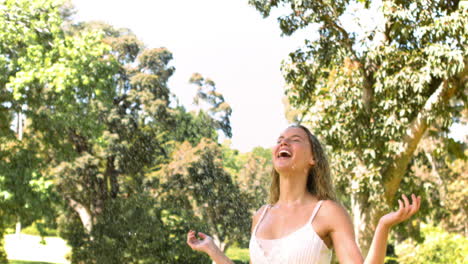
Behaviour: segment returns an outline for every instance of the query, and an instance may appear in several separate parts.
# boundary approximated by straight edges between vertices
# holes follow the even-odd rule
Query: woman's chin
[[[281,160],[279,161],[275,161],[274,165],[275,169],[278,173],[294,171],[295,169],[294,163],[289,160]]]
[[[303,173],[303,172],[307,174],[307,172],[310,168],[306,165],[298,164],[299,163],[292,161],[294,160],[275,160],[274,163],[274,167],[276,171],[280,174]]]

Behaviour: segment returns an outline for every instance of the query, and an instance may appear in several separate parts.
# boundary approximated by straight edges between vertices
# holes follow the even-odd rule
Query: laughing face
[[[313,166],[315,163],[312,153],[311,144],[305,131],[298,127],[289,127],[279,136],[277,143],[273,148],[273,161],[275,169],[278,173],[301,172],[307,173],[311,166]]]

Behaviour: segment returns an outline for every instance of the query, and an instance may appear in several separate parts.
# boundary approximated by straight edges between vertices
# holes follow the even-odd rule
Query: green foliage
[[[4,215],[1,220],[5,222],[5,225],[10,226],[21,218],[23,225],[29,225],[35,220],[45,217],[51,219],[54,215],[54,210],[52,203],[56,201],[58,197],[52,191],[52,185],[49,177],[44,176],[40,170],[42,166],[41,159],[37,157],[36,147],[34,143],[30,143],[28,138],[21,142],[17,141],[12,141],[2,149],[6,152],[1,153],[0,166],[0,184],[2,209]]]
[[[57,229],[53,229],[46,226],[42,223],[37,221],[32,224],[33,225],[27,226],[29,227],[22,228],[21,233],[24,234],[39,236],[58,236],[58,232]]]
[[[427,263],[467,263],[466,257],[468,254],[468,240],[466,237],[459,234],[448,233],[440,228],[428,225],[422,227],[421,231],[424,237],[424,243],[416,244],[410,238],[397,246],[396,250],[398,257],[398,263],[406,264]]]
[[[2,237],[0,240],[0,263],[8,263],[7,257],[6,253],[4,249],[4,243],[3,234]],[[0,231],[4,231],[2,230],[0,230]]]
[[[240,153],[236,150],[230,148],[230,141],[226,140],[223,145],[223,166],[230,174],[240,189],[246,196],[248,200],[247,203],[252,216],[260,207],[268,202],[269,188],[271,179],[272,165],[272,161],[271,150],[261,147],[256,147],[250,152],[244,153]]]
[[[130,197],[125,199],[121,198],[108,201],[103,212],[99,216],[89,237],[84,231],[81,224],[76,223],[71,226],[80,227],[82,239],[76,239],[77,234],[69,233],[63,233],[73,247],[72,262],[79,263],[83,261],[87,263],[173,263],[177,262],[186,263],[207,263],[208,257],[195,254],[186,244],[186,231],[190,228],[198,227],[193,215],[181,215],[180,210],[176,215],[173,209],[167,210],[161,209],[157,200],[144,194]]]
[[[465,187],[468,182],[467,165],[468,167],[466,144],[460,142],[456,142],[452,139],[448,138],[441,138],[438,136],[428,136],[422,139],[415,153],[415,158],[408,169],[407,176],[403,179],[401,189],[397,195],[411,191],[415,191],[423,197],[423,204],[420,210],[422,214],[426,217],[425,221],[436,222],[441,227],[448,231],[466,235],[467,219],[466,208],[468,208],[468,202],[466,199],[468,192]],[[419,223],[408,224],[396,227],[396,233],[400,234],[404,234],[411,230],[412,238],[420,242],[423,240],[418,229]]]
[[[175,70],[170,64],[173,55],[166,48],[146,49],[129,30],[117,29],[102,23],[75,23],[64,20],[70,11],[59,2],[44,0],[30,1],[6,1],[0,10],[0,72],[0,175],[0,235],[4,230],[3,226],[10,226],[19,219],[26,226],[41,218],[48,224],[53,224],[55,215],[60,213],[58,231],[72,247],[72,263],[203,263],[208,260],[193,251],[184,243],[188,228],[203,228],[202,219],[180,206],[179,201],[187,203],[188,197],[180,193],[173,199],[163,199],[159,194],[165,190],[159,178],[152,177],[152,173],[171,160],[171,154],[179,142],[187,141],[196,146],[203,138],[217,139],[216,128],[230,134],[229,118],[231,110],[220,93],[214,92],[214,84],[211,80],[208,85],[206,102],[210,107],[208,112],[189,113],[182,107],[171,103],[172,96],[166,83]],[[22,141],[18,139],[10,124],[19,116],[26,116]],[[219,211],[227,208],[227,204],[212,203],[212,207]],[[217,175],[220,169],[216,166],[210,167],[209,175]],[[233,231],[238,226],[234,221],[226,228]],[[225,233],[223,224],[215,227]],[[221,172],[225,180],[231,177]],[[236,190],[232,183],[229,190]]]
[[[212,119],[204,113],[193,114],[185,112],[184,107],[170,107],[170,92],[166,84],[174,69],[169,65],[172,55],[167,49],[150,49],[136,48],[139,44],[130,32],[118,31],[103,25],[90,24],[95,27],[100,26],[110,38],[105,40],[113,45],[112,54],[119,63],[120,71],[114,77],[116,81],[115,89],[117,93],[110,105],[101,105],[97,109],[103,130],[88,134],[73,130],[73,137],[65,139],[74,147],[76,158],[58,163],[53,170],[61,195],[71,205],[68,209],[78,214],[80,221],[62,221],[63,233],[73,247],[72,260],[75,264],[81,261],[88,263],[171,263],[176,262],[201,263],[207,259],[201,258],[185,244],[185,233],[190,227],[194,228],[200,225],[201,220],[182,212],[169,200],[157,200],[158,194],[164,190],[158,179],[152,178],[151,173],[170,160],[170,156],[177,141],[188,140],[196,144],[204,136],[213,138],[216,134],[215,130],[205,124],[212,124]],[[189,221],[166,221],[170,219],[180,219],[180,214]]]
[[[195,147],[186,142],[182,144],[173,152],[171,162],[162,166],[161,170],[153,174],[161,183],[159,194],[164,203],[174,201],[178,207],[188,211],[193,211],[197,218],[206,220],[206,229],[200,230],[211,235],[223,251],[235,242],[245,243],[248,239],[251,219],[246,195],[242,193],[229,174],[224,169],[220,158],[222,149],[218,144],[210,140],[204,139]]]
[[[89,74],[83,74],[83,76],[103,73],[100,67],[104,63],[94,62],[99,56],[99,52],[104,50],[104,46],[98,44],[99,34],[84,34],[76,38],[66,38],[61,30],[60,3],[51,1],[2,1],[0,12],[0,36],[2,40],[0,44],[0,118],[2,122],[0,126],[0,202],[1,226],[11,226],[14,222],[19,221],[26,225],[39,218],[54,219],[54,204],[58,198],[52,191],[51,179],[43,170],[50,157],[42,154],[48,141],[39,139],[45,135],[33,130],[37,126],[48,126],[51,130],[58,129],[55,123],[46,123],[42,116],[52,112],[56,113],[57,120],[67,121],[62,114],[68,111],[73,111],[78,106],[72,98],[82,99],[91,93],[85,88],[81,94],[72,89],[64,89],[66,85],[74,85],[81,80],[82,75],[77,73],[74,68],[81,67],[90,70]],[[19,137],[18,118],[27,116],[24,125],[23,138]],[[15,118],[15,132],[10,125]],[[63,98],[58,105],[54,98]],[[84,117],[79,121],[87,121]],[[1,235],[4,228],[0,228]]]
[[[242,166],[242,165],[239,159],[239,151],[231,148],[231,140],[226,139],[222,144],[222,158],[223,166],[228,173],[233,176],[237,175]]]
[[[268,203],[269,191],[269,187],[271,182],[272,162],[271,150],[260,147],[256,147],[251,152],[243,154],[239,156],[239,167],[241,168],[236,175],[237,182],[243,192],[247,194],[249,207],[251,208],[251,216],[263,205]]]
[[[171,136],[172,135],[174,141],[180,142],[187,141],[194,145],[198,144],[202,138],[206,138],[216,140],[218,137],[217,133],[213,126],[208,125],[213,121],[207,113],[203,111],[199,111],[198,113],[192,112],[188,112],[182,107],[180,106],[175,109],[174,118],[174,122],[177,122],[176,130],[172,130]]]
[[[231,137],[232,133],[230,123],[230,117],[232,110],[229,104],[225,101],[224,96],[220,93],[216,91],[216,87],[214,81],[210,79],[205,79],[199,74],[195,72],[190,79],[190,83],[194,84],[198,86],[197,93],[194,99],[195,103],[203,108],[205,106],[207,112],[212,118],[212,125],[217,129],[221,130],[227,137]]]

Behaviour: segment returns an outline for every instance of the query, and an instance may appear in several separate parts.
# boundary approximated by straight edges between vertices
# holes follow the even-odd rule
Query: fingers
[[[410,202],[409,201],[406,195],[403,194],[402,197],[404,201],[404,214],[406,215],[410,212],[411,208]]]
[[[404,205],[402,201],[400,200],[398,200],[399,206],[398,212],[397,210],[398,215],[402,215],[404,211]]]
[[[418,211],[420,209],[421,201],[421,196],[418,196]]]
[[[191,236],[191,231],[192,233],[191,229],[187,234],[187,242],[188,244]]]
[[[193,230],[189,230],[187,234],[187,244],[194,250],[206,253],[212,242],[211,237],[201,232],[198,232],[198,237],[200,238],[197,238],[197,232]]]
[[[419,210],[421,201],[421,197],[416,197],[415,193],[411,195],[411,204],[407,196],[403,194],[402,196],[402,200],[398,200],[399,206],[399,208],[398,213],[402,219],[402,220],[406,220],[407,219],[413,215]]]
[[[421,197],[418,197],[413,194],[411,196],[412,203],[410,203],[408,198],[406,195],[402,195],[402,199],[397,199],[399,206],[398,210],[390,213],[386,215],[381,218],[382,223],[387,226],[390,227],[409,219],[412,215],[416,214],[420,207],[421,201]]]
[[[421,199],[420,195],[418,198],[416,195],[412,194],[412,198],[414,206],[414,211],[413,209],[412,214],[414,214],[418,211],[419,211],[421,203]]]
[[[207,235],[201,232],[198,232],[198,236],[202,239],[204,239],[208,236]]]
[[[416,213],[418,209],[418,200],[414,194],[412,194],[411,197],[412,201],[411,206],[410,215],[412,215]]]
[[[191,230],[190,230],[187,235],[187,243],[193,250],[195,246],[198,240],[195,235],[195,231]]]
[[[196,233],[194,230],[190,230],[187,235],[187,243],[191,248],[195,250],[199,250],[198,248],[201,241],[196,237]]]
[[[199,240],[196,236],[197,232],[193,230],[189,230],[189,231],[187,235],[187,243],[192,242],[192,243],[198,240]],[[200,232],[198,232],[198,236],[203,240],[210,236],[207,235],[207,234]]]

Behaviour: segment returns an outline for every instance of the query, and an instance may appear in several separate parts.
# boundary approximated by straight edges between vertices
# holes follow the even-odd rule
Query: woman
[[[385,215],[379,220],[368,255],[364,261],[356,242],[352,222],[347,212],[335,199],[330,177],[330,172],[327,160],[319,141],[304,126],[296,125],[288,128],[281,134],[276,145],[273,149],[273,162],[274,166],[272,184],[270,192],[270,205],[264,205],[253,216],[251,237],[249,246],[250,254],[250,264],[283,263],[299,264],[306,263],[330,263],[332,247],[340,263],[384,263],[388,235],[391,227],[409,218],[419,210],[420,204],[420,197],[412,196],[412,204],[404,194],[399,202],[399,210]],[[213,242],[212,238],[198,231],[199,239],[195,236],[195,231],[188,231],[187,242],[192,249],[206,253],[218,264],[233,263]]]

